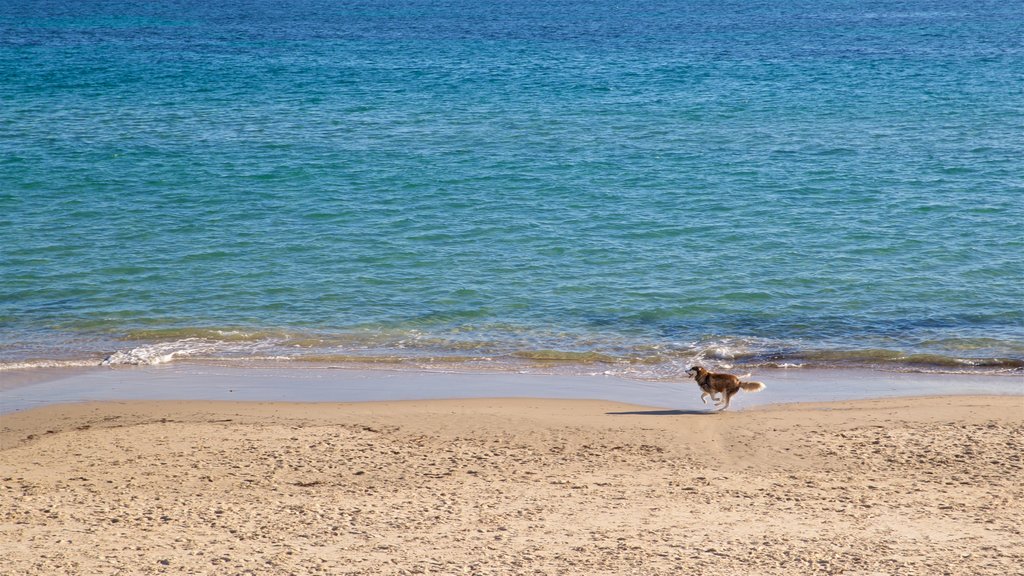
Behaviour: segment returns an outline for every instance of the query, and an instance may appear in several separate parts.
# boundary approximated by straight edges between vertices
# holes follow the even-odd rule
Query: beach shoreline
[[[600,401],[515,398],[338,403],[187,401],[129,401],[49,405],[0,417],[0,540],[5,542],[4,574],[96,573],[323,574],[665,574],[682,572],[784,574],[845,573],[1013,574],[1024,562],[1022,497],[1024,399],[1018,396],[961,396],[884,399],[763,406],[719,414]]]
[[[693,380],[680,372],[678,379],[642,380],[598,373],[583,374],[531,373],[504,371],[471,372],[371,369],[298,364],[276,365],[246,365],[193,362],[177,362],[152,366],[54,368],[4,371],[0,391],[0,415],[57,403],[101,401],[152,400],[271,401],[296,402],[354,402],[509,397],[614,401],[661,408],[705,409]],[[1003,375],[890,372],[861,369],[822,369],[798,368],[757,370],[751,378],[765,382],[768,389],[757,393],[739,393],[729,410],[774,404],[839,401],[910,396],[983,395],[1024,395],[1024,375]]]

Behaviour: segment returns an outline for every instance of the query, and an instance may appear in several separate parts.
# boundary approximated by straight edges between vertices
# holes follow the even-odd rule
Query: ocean
[[[1024,3],[969,0],[853,1],[389,0],[258,2],[0,1],[0,368],[201,362],[335,365],[447,370],[512,370],[667,379],[695,362],[719,368],[845,367],[908,371],[1024,374]]]

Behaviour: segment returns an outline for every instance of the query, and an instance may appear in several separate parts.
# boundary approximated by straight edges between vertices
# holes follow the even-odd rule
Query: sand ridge
[[[1024,400],[1020,397],[941,397],[780,406],[713,415],[592,401],[506,399],[344,404],[145,402],[62,405],[0,416],[0,534],[4,559],[0,574],[679,574],[1020,574],[1024,565],[1024,461]]]

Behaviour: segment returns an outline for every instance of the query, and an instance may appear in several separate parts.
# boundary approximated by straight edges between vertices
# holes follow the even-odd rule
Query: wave
[[[679,342],[638,342],[612,337],[562,334],[480,338],[422,333],[414,330],[372,330],[341,333],[311,333],[233,328],[173,328],[127,332],[122,341],[129,345],[107,352],[87,350],[84,358],[58,359],[13,359],[0,362],[0,370],[101,366],[152,366],[180,361],[273,363],[288,362],[328,365],[421,369],[517,371],[616,375],[633,378],[657,380],[678,378],[689,366],[699,364],[713,370],[772,368],[861,368],[915,372],[1003,373],[1024,374],[1024,358],[1017,355],[984,355],[980,353],[1000,349],[999,341],[947,342],[942,351],[877,348],[852,349],[802,346],[797,343],[754,338],[722,337]],[[1014,343],[1006,343],[1001,349],[1015,352]]]
[[[101,360],[95,359],[71,359],[67,360],[51,359],[31,359],[18,361],[0,362],[0,371],[19,370],[46,369],[55,369],[96,367],[101,365]]]
[[[152,329],[132,330],[125,333],[123,340],[132,340],[179,341],[200,339],[205,340],[227,342],[257,342],[272,339],[283,339],[288,337],[289,332],[269,330],[255,330],[240,328],[165,328],[161,329]]]
[[[894,364],[912,366],[959,368],[969,367],[976,368],[998,368],[1007,369],[1024,368],[1024,359],[1013,358],[983,357],[976,358],[952,356],[934,353],[906,353],[884,349],[865,349],[863,350],[817,350],[805,352],[801,354],[807,361],[828,366],[837,364],[868,365],[881,365]]]
[[[217,341],[212,341],[200,338],[185,338],[185,339],[138,347],[127,350],[120,350],[106,357],[100,364],[104,366],[131,365],[156,365],[170,362],[177,358],[183,358],[205,354],[209,355],[214,354],[218,351]]]
[[[518,351],[511,354],[512,357],[527,360],[542,362],[577,363],[590,364],[592,363],[613,364],[629,360],[604,353],[583,351],[583,352],[542,349],[540,350],[528,350]]]
[[[282,344],[288,342],[278,333],[265,332],[257,333],[201,329],[203,330],[174,331],[174,335],[191,334],[187,337],[168,341],[159,341],[117,351],[109,355],[100,364],[104,366],[133,365],[158,365],[181,359],[204,359],[215,360],[238,359],[269,359],[290,358],[290,354],[277,352],[287,350]],[[208,337],[216,333],[216,338]],[[205,334],[198,336],[192,334]]]

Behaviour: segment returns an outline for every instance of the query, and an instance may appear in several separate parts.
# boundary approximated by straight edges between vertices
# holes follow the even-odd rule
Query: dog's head
[[[690,377],[698,378],[708,373],[706,369],[700,366],[694,366],[687,369],[686,372]]]

